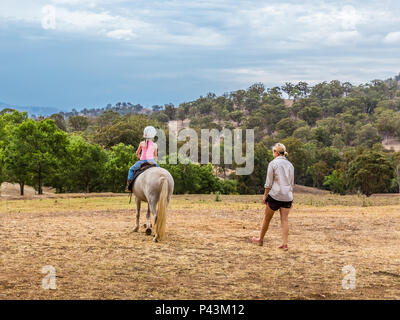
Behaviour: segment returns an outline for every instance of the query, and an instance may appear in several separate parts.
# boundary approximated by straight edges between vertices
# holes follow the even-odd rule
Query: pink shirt
[[[146,143],[146,142],[144,143],[142,147],[142,151],[141,155],[140,160],[154,160],[154,153],[155,149],[154,142],[150,140]],[[146,145],[147,144],[147,147]]]

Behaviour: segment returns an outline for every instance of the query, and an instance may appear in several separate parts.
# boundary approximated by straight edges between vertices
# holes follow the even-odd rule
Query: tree
[[[313,164],[310,168],[310,172],[312,176],[313,182],[313,187],[321,188],[323,185],[325,177],[329,175],[331,170],[329,168],[326,162],[322,160],[321,160]]]
[[[181,104],[177,110],[177,118],[182,121],[189,117],[190,105],[186,103]]]
[[[159,111],[161,112],[156,112],[151,115],[151,119],[152,119],[158,122],[163,123],[168,123],[170,119],[164,111]]]
[[[259,96],[259,97],[263,94],[265,90],[265,86],[261,83],[255,83],[248,88],[247,93],[252,92]]]
[[[37,122],[33,120],[29,119],[20,124],[13,130],[8,149],[6,162],[8,168],[14,177],[19,177],[20,181],[15,181],[21,183],[25,183],[30,175],[37,184],[38,194],[43,194],[42,186],[46,175],[58,166],[61,158],[65,153],[68,142],[66,133],[59,129],[55,124],[53,120],[48,119]],[[24,170],[26,171],[21,170],[21,165]]]
[[[4,176],[4,164],[5,166],[4,159],[4,152],[1,147],[0,150],[0,187],[2,183],[3,182],[5,177]]]
[[[322,146],[329,146],[331,143],[331,138],[329,132],[329,130],[324,126],[318,126],[316,127],[311,129],[311,136],[314,140],[319,142]]]
[[[277,86],[270,88],[267,89],[267,95],[270,97],[278,98],[279,103],[282,98],[282,95],[281,88]]]
[[[308,142],[311,138],[312,134],[311,132],[311,128],[307,125],[301,127],[296,129],[293,133],[292,136],[300,140],[304,143]]]
[[[337,193],[342,195],[346,194],[346,188],[345,183],[339,171],[335,170],[333,170],[331,174],[329,176],[325,176],[323,186],[326,186],[328,189],[334,193]]]
[[[157,105],[153,105],[152,107],[152,111],[154,112],[158,112],[158,111],[162,110],[162,106]]]
[[[353,87],[353,85],[349,82],[345,82],[342,84],[343,90],[343,92],[346,97],[350,94]]]
[[[89,193],[95,190],[104,189],[103,182],[104,169],[107,159],[107,154],[99,145],[88,143],[81,136],[72,135],[69,140],[70,142],[67,148],[70,160],[70,164],[68,174],[71,178],[72,184],[68,187],[73,190],[84,191]]]
[[[333,169],[336,163],[341,160],[340,156],[339,155],[339,151],[336,147],[332,146],[328,147],[318,148],[317,155],[318,158],[326,163],[328,167]]]
[[[311,90],[310,89],[308,86],[308,83],[304,82],[300,81],[302,82],[298,82],[298,83],[295,87],[299,92],[302,98],[303,97],[307,97]]]
[[[4,126],[9,125],[15,125],[20,124],[29,118],[27,112],[21,112],[11,109],[4,109],[0,115],[1,118]],[[4,111],[7,110],[7,112]]]
[[[127,115],[116,120],[110,125],[104,127],[97,131],[93,138],[93,142],[95,142],[106,148],[109,148],[119,143],[123,143],[126,145],[138,146],[143,137],[143,131],[145,127],[151,125],[156,127],[160,127],[159,123],[155,121],[144,115]]]
[[[55,113],[57,114],[53,114],[48,118],[53,120],[55,120],[54,121],[58,128],[64,131],[68,131],[67,130],[66,122],[64,118],[60,113]]]
[[[292,83],[288,82],[286,82],[284,86],[281,86],[282,91],[286,93],[287,94],[289,99],[293,96],[293,91],[295,87]]]
[[[242,111],[238,110],[235,111],[231,113],[230,114],[231,119],[236,122],[240,125],[241,122],[245,119],[244,114]]]
[[[30,154],[29,149],[27,145],[21,142],[21,139],[14,137],[10,139],[10,140],[5,151],[6,156],[3,158],[4,164],[4,170],[7,174],[6,179],[10,182],[17,182],[20,186],[20,195],[23,196],[24,194],[24,186],[32,181],[32,173],[28,169],[31,163]]]
[[[258,108],[259,108],[261,100],[260,97],[257,92],[253,91],[250,91],[246,93],[246,100],[245,98],[244,106],[247,111],[252,112]]]
[[[203,165],[201,166],[192,162],[187,158],[177,157],[180,159],[176,165],[169,164],[169,158],[178,156],[175,154],[171,154],[166,157],[166,164],[161,164],[160,166],[166,169],[170,172],[174,179],[175,184],[174,189],[174,194],[193,193],[209,193],[217,191],[220,191],[220,183],[217,177],[213,173],[213,168],[211,164]]]
[[[397,164],[396,167],[396,174],[395,179],[396,177],[396,182],[398,186],[399,194],[400,192],[400,164]]]
[[[267,128],[268,134],[271,134],[276,130],[276,126],[279,121],[283,119],[288,117],[288,113],[283,104],[274,105],[272,104],[263,104],[263,105],[260,110],[259,116],[260,116],[261,123],[261,127]]]
[[[169,120],[175,120],[175,114],[176,110],[173,104],[165,104],[164,109],[165,114],[168,116]]]
[[[139,113],[144,109],[142,105],[138,104],[134,106],[133,105],[133,109],[134,113]]]
[[[348,171],[349,181],[351,181],[351,186],[355,188],[360,189],[362,193],[368,196],[368,197],[374,193],[387,191],[390,186],[391,179],[393,178],[393,168],[391,163],[385,153],[368,150],[357,156],[354,160],[350,162]]]
[[[302,142],[298,139],[293,137],[289,137],[281,141],[286,147],[288,154],[288,160],[291,161],[294,167],[295,181],[300,184],[305,182],[306,178],[307,161],[308,161],[309,154],[304,150],[304,146]]]
[[[243,104],[246,93],[246,91],[244,90],[237,90],[239,91],[232,92],[230,95],[235,107],[235,109],[241,109],[243,108]]]
[[[106,110],[105,112],[98,117],[97,117],[96,121],[97,125],[101,128],[112,125],[115,121],[121,118],[121,116],[116,112],[112,110]]]
[[[393,154],[393,158],[395,170],[395,184],[396,182],[398,189],[399,194],[400,192],[400,152],[396,152]]]
[[[376,127],[380,134],[384,135],[387,140],[389,136],[393,136],[395,135],[398,128],[397,118],[395,112],[392,110],[379,110],[381,111],[377,114]]]
[[[254,172],[250,175],[237,176],[236,178],[238,181],[238,189],[240,193],[251,194],[258,194],[263,193],[266,176],[269,162],[273,160],[272,151],[263,143],[256,143],[254,151]]]
[[[10,108],[5,108],[0,111],[0,116],[1,116],[8,113],[12,113],[17,110]]]
[[[344,89],[340,81],[336,80],[332,80],[329,84],[329,85],[331,92],[332,97],[336,97],[337,98],[342,97],[344,93]]]
[[[321,82],[323,83],[319,83],[314,86],[313,87],[311,91],[311,97],[313,97],[320,101],[321,102],[325,99],[329,99],[332,97],[331,90],[331,89],[328,83],[326,82]]]
[[[10,139],[15,138],[13,132],[16,127],[27,119],[27,113],[22,111],[22,113],[12,109],[4,109],[0,114],[0,186],[3,181],[13,181],[20,183],[20,192],[23,196],[24,188],[24,184],[30,179],[26,174],[26,164],[20,159],[15,158],[13,150],[14,146],[12,143],[10,146]],[[30,156],[26,155],[23,160]]]
[[[306,107],[298,113],[299,117],[304,120],[311,126],[315,125],[315,124],[317,120],[318,119],[322,117],[322,110],[320,107],[313,105]]]
[[[127,178],[129,168],[138,160],[135,153],[135,149],[131,146],[124,145],[123,143],[120,143],[112,147],[108,155],[108,159],[105,165],[105,178],[107,185],[111,190],[113,192],[123,192],[125,188],[125,185]]]
[[[69,117],[68,122],[69,126],[71,127],[71,131],[82,131],[86,130],[89,125],[89,120],[87,117],[78,115],[76,116]]]
[[[277,130],[279,134],[279,138],[285,138],[293,135],[294,131],[298,128],[302,127],[307,124],[303,121],[295,120],[291,118],[285,118],[281,120],[276,124],[276,130]]]
[[[363,145],[371,149],[373,145],[377,143],[381,143],[383,139],[379,136],[378,131],[372,124],[365,124],[367,125],[362,126],[358,132],[356,141],[358,145]]]

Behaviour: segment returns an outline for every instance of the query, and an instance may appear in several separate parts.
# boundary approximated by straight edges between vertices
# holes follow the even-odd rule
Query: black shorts
[[[292,201],[280,201],[273,199],[269,194],[267,197],[266,203],[268,203],[269,207],[273,210],[275,211],[282,207],[285,208],[291,208],[292,206]]]

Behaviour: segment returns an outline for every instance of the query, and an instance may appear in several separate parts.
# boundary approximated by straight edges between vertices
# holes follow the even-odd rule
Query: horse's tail
[[[157,216],[155,224],[155,228],[158,240],[164,240],[165,236],[166,220],[166,213],[168,194],[168,181],[165,177],[161,181],[161,191],[157,209]]]

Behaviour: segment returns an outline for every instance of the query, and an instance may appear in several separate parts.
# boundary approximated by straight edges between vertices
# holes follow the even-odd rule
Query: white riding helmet
[[[156,137],[157,131],[153,126],[147,126],[144,130],[143,137],[147,139],[154,139],[155,135]]]

